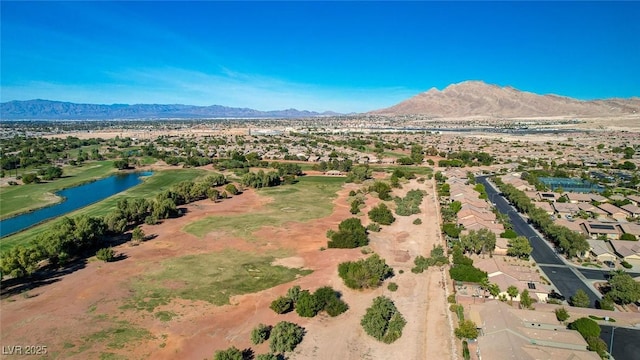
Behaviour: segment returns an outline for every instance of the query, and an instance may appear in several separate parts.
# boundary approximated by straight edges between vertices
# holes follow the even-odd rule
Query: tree
[[[105,262],[109,262],[113,260],[115,256],[115,251],[111,248],[103,248],[98,250],[96,254],[96,258]]]
[[[526,290],[523,290],[520,296],[520,303],[521,307],[528,309],[530,309],[532,305],[533,301],[533,300],[530,295],[528,289],[524,289]]]
[[[519,291],[518,288],[512,285],[508,287],[506,291],[509,296],[511,301],[513,301],[513,298],[517,297],[519,295]]]
[[[317,289],[313,295],[314,298],[321,310],[325,310],[327,314],[333,317],[337,316],[348,310],[348,306],[345,302],[340,299],[339,293],[329,286],[325,286]]]
[[[376,192],[378,195],[379,199],[384,200],[384,201],[391,200],[390,191],[391,193],[391,188],[387,183],[380,181],[375,181],[374,184],[369,187],[369,191]]]
[[[301,287],[298,285],[296,285],[287,290],[287,297],[292,300],[292,301],[294,304],[298,301],[301,291]]]
[[[555,310],[555,314],[557,319],[562,322],[566,321],[570,316],[567,310],[563,307],[562,308],[558,308]]]
[[[225,187],[225,191],[230,194],[232,195],[236,195],[240,192],[234,184],[227,184]]]
[[[322,310],[324,304],[319,303],[316,297],[309,292],[308,289],[300,292],[298,300],[295,305],[295,310],[298,315],[302,317],[312,317],[316,316],[319,311]]]
[[[476,339],[478,336],[478,330],[476,325],[473,321],[469,320],[461,320],[458,327],[457,327],[454,332],[457,338],[462,339]]]
[[[238,349],[236,347],[232,346],[231,348],[224,350],[220,350],[215,352],[214,356],[214,360],[243,360],[243,356],[242,352]]]
[[[258,354],[257,356],[256,354],[255,360],[278,360],[280,359],[277,355],[273,354]]]
[[[570,298],[571,305],[575,307],[581,307],[585,308],[589,306],[591,302],[588,296],[584,290],[580,289],[578,289],[574,295]]]
[[[590,336],[598,337],[600,335],[601,329],[597,323],[593,320],[589,318],[584,317],[576,320],[569,325],[569,329],[577,330],[585,339]]]
[[[345,220],[340,223],[338,232],[331,233],[330,239],[328,242],[328,248],[354,248],[367,245],[368,243],[368,238],[366,229],[362,224],[360,219],[356,218],[351,218]]]
[[[507,255],[524,259],[528,259],[533,249],[532,248],[527,238],[523,236],[519,236],[508,240],[508,244]]]
[[[290,298],[282,296],[272,301],[272,302],[270,306],[271,309],[278,314],[283,314],[288,312],[292,310],[293,306],[293,302]]]
[[[369,218],[373,221],[378,223],[382,225],[389,225],[395,221],[395,219],[392,213],[389,209],[386,204],[380,203],[379,205],[371,209],[368,213]]]
[[[373,300],[372,306],[367,309],[365,314],[361,320],[361,324],[366,333],[378,340],[388,344],[393,342],[401,337],[403,328],[406,324],[406,321],[390,299],[383,296],[379,296]]]
[[[488,290],[491,296],[493,296],[495,299],[499,295],[501,291],[498,285],[493,283],[492,282],[489,286]]]
[[[344,281],[346,286],[352,289],[373,288],[377,288],[384,279],[393,275],[393,269],[386,264],[385,260],[374,254],[368,258],[353,262],[348,262],[340,263],[338,267],[339,275]]]
[[[139,227],[135,227],[132,232],[132,239],[137,242],[144,240],[145,236],[145,234],[143,230]]]
[[[128,159],[120,159],[113,162],[114,167],[120,170],[128,169],[129,167],[129,163]]]
[[[462,246],[464,250],[478,254],[486,252],[492,254],[495,249],[496,241],[496,235],[492,232],[485,228],[483,228],[477,231],[471,229],[469,233],[460,237],[460,241]]]
[[[257,327],[252,330],[251,335],[251,340],[254,345],[256,345],[260,344],[269,339],[270,334],[271,330],[271,326],[270,326],[260,323]]]
[[[296,347],[303,339],[305,333],[305,329],[291,322],[281,321],[275,325],[271,331],[270,338],[270,349],[272,352],[281,354],[288,351],[293,351]]]
[[[613,273],[609,280],[610,291],[606,295],[616,302],[622,304],[628,304],[640,300],[640,283],[636,282],[630,275],[623,271],[618,271]]]
[[[39,183],[41,182],[41,180],[37,175],[33,173],[28,173],[30,174],[25,174],[22,176],[22,180],[24,184]]]

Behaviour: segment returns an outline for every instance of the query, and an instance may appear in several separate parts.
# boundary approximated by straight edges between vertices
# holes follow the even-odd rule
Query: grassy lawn
[[[230,296],[252,293],[273,287],[280,284],[292,281],[298,277],[309,274],[310,270],[293,269],[281,266],[271,266],[274,256],[232,250],[227,249],[221,252],[185,256],[165,260],[160,265],[161,270],[149,273],[132,280],[131,287],[133,294],[132,298],[120,309],[131,309],[153,311],[158,305],[165,305],[175,298],[204,301],[217,305],[228,304]],[[166,315],[159,312],[154,316],[161,318]]]
[[[93,180],[105,177],[116,170],[113,166],[113,161],[102,161],[98,162],[89,162],[80,167],[67,166],[63,168],[64,172],[63,178],[58,179],[44,183],[5,187],[0,188],[0,218],[4,218],[51,204],[59,201],[59,198],[52,196],[54,192],[71,187]]]
[[[143,183],[111,197],[66,215],[71,217],[83,214],[87,214],[93,216],[102,216],[114,209],[118,200],[124,197],[129,198],[152,198],[158,193],[170,187],[171,185],[184,180],[192,180],[198,177],[206,174],[206,170],[192,169],[179,169],[175,170],[157,171],[152,176],[145,179]],[[33,227],[21,232],[7,237],[0,240],[0,251],[4,251],[20,243],[25,243],[43,233],[51,226],[60,220],[53,219],[40,225]]]
[[[230,216],[211,216],[192,223],[185,227],[183,231],[202,237],[212,230],[218,231],[222,230],[243,238],[251,239],[253,232],[264,226],[278,226],[288,221],[303,222],[327,216],[331,214],[333,207],[332,200],[336,197],[336,193],[344,182],[344,178],[336,177],[322,177],[306,176],[300,178],[298,183],[291,185],[286,185],[270,188],[264,188],[257,191],[260,195],[273,198],[273,202],[269,203],[263,210],[249,214]]]
[[[428,175],[433,173],[433,168],[425,166],[405,165],[396,165],[398,166],[390,165],[377,165],[373,164],[369,166],[375,171],[393,172],[396,169],[400,169],[408,171],[413,173],[417,175]]]

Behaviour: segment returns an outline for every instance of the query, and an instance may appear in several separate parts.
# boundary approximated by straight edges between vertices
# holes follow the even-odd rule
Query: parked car
[[[554,290],[550,290],[552,291],[548,294],[548,297],[554,299],[562,301],[566,300],[565,299],[565,298],[562,294],[558,293]]]

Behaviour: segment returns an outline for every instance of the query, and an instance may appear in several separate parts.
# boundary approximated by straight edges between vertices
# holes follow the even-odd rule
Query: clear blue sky
[[[539,93],[552,93],[584,99],[640,96],[640,3],[580,2],[496,2],[238,2],[6,2],[1,1],[1,101],[41,99],[93,103],[175,103],[248,107],[264,110],[294,108],[320,111],[360,112],[389,106],[432,87],[442,89],[449,84],[469,80],[478,80]]]

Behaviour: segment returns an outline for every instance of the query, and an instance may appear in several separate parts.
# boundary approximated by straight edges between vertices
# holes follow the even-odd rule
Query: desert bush
[[[402,315],[391,300],[383,296],[379,296],[373,300],[372,306],[366,310],[365,314],[361,320],[361,324],[366,333],[378,340],[388,344],[393,342],[400,338],[406,322]]]
[[[368,245],[368,238],[365,227],[361,223],[360,219],[356,218],[351,218],[343,221],[339,224],[339,230],[336,232],[328,232],[327,235],[331,237],[328,243],[328,248],[353,248]]]
[[[282,296],[272,301],[270,307],[275,313],[282,314],[289,312],[293,309],[293,302],[290,298]]]
[[[304,329],[296,324],[289,322],[283,321],[276,324],[271,331],[270,338],[270,349],[272,352],[281,354],[288,351],[293,351],[296,347],[303,339],[305,333]]]
[[[375,254],[368,258],[353,262],[345,262],[338,265],[339,276],[344,280],[346,286],[353,289],[372,288],[378,287],[383,280],[393,275],[393,269],[388,266],[385,261]]]
[[[302,317],[312,317],[316,316],[319,311],[324,307],[318,301],[318,299],[307,290],[302,290],[299,295],[298,300],[295,305],[295,310],[298,315]]]
[[[414,225],[420,225],[422,224],[422,220],[420,218],[416,218],[413,222]]]
[[[386,204],[380,203],[379,205],[371,209],[368,213],[369,218],[374,222],[376,222],[382,225],[389,225],[395,221],[395,219],[392,213],[389,209]]]
[[[563,307],[555,310],[555,313],[557,320],[563,322],[567,320],[570,316],[567,310]]]
[[[398,286],[395,282],[391,282],[390,284],[389,282],[388,288],[387,286],[388,290],[389,290],[393,292],[397,291],[398,287]]]
[[[257,327],[252,330],[251,335],[251,340],[254,345],[256,345],[260,344],[269,339],[270,334],[271,330],[271,326],[266,325],[261,323]]]
[[[585,339],[590,336],[599,337],[601,330],[598,324],[594,320],[584,317],[576,320],[569,325],[569,329],[577,330]]]
[[[102,248],[97,251],[96,256],[97,259],[105,262],[109,262],[114,260],[115,256],[115,251],[111,248]]]
[[[224,350],[220,350],[215,352],[214,356],[214,360],[243,360],[243,356],[242,352],[238,349],[236,347],[232,346],[231,348]]]

